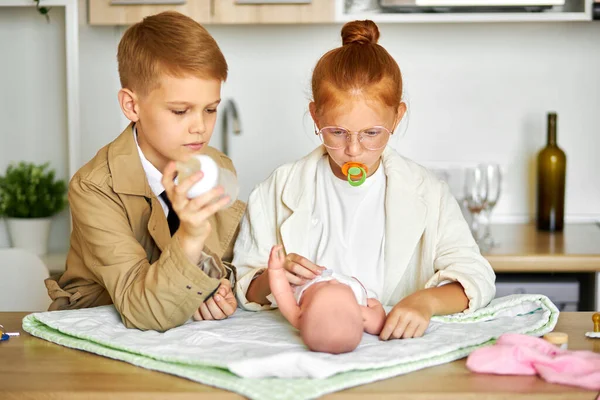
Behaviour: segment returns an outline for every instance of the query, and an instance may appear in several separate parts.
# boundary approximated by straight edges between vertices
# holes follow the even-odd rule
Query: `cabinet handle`
[[[311,0],[236,0],[235,2],[238,4],[250,4],[263,5],[284,4],[309,4],[313,1]]]
[[[163,4],[174,5],[178,5],[185,4],[187,0],[111,0],[111,5],[158,5]]]

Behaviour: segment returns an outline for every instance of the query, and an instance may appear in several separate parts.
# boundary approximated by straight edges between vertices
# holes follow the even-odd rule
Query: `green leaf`
[[[49,162],[39,165],[32,163],[21,162],[17,164],[12,163],[7,167],[5,175],[0,177],[0,215],[15,218],[41,218],[50,217],[62,211],[68,205],[66,196],[67,186],[65,181],[56,179],[54,170],[49,169]]]

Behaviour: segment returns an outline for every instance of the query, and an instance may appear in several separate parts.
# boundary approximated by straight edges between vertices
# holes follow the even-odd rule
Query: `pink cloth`
[[[549,382],[582,387],[587,389],[600,390],[600,354],[588,351],[575,351],[563,350],[543,339],[525,335],[515,334],[504,334],[497,340],[496,344],[475,350],[468,357],[466,365],[472,371],[476,372],[509,375],[537,375]]]

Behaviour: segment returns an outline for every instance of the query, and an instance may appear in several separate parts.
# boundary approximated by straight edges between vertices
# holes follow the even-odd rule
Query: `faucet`
[[[237,135],[241,134],[241,127],[237,109],[236,105],[233,99],[228,99],[225,103],[223,108],[222,115],[222,138],[221,136],[222,144],[222,151],[225,155],[229,156],[229,126],[231,122],[232,133]]]

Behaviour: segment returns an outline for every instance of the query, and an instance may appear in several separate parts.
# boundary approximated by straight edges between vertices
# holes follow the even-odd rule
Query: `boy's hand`
[[[384,327],[380,334],[380,339],[383,340],[405,338],[412,338],[421,337],[427,328],[433,314],[432,309],[431,299],[428,299],[428,294],[424,291],[418,291],[411,295],[406,297],[396,304],[387,317]]]
[[[180,220],[180,227],[176,233],[183,249],[192,263],[196,263],[199,261],[204,244],[211,231],[211,227],[208,219],[228,204],[230,200],[228,196],[221,197],[223,193],[223,187],[217,187],[202,195],[191,200],[187,198],[187,193],[192,186],[197,182],[202,179],[202,172],[198,172],[190,177],[175,185],[174,180],[176,173],[176,163],[170,162],[165,168],[163,174],[162,183],[173,208]]]
[[[302,285],[320,275],[322,271],[326,269],[325,267],[318,266],[306,258],[294,253],[289,253],[285,260],[284,267],[286,271],[286,276],[290,284],[298,286]]]
[[[197,321],[206,320],[219,320],[224,319],[232,315],[235,311],[237,307],[237,302],[231,288],[231,284],[229,280],[223,279],[220,286],[214,295],[200,306],[193,315],[193,319]]]

